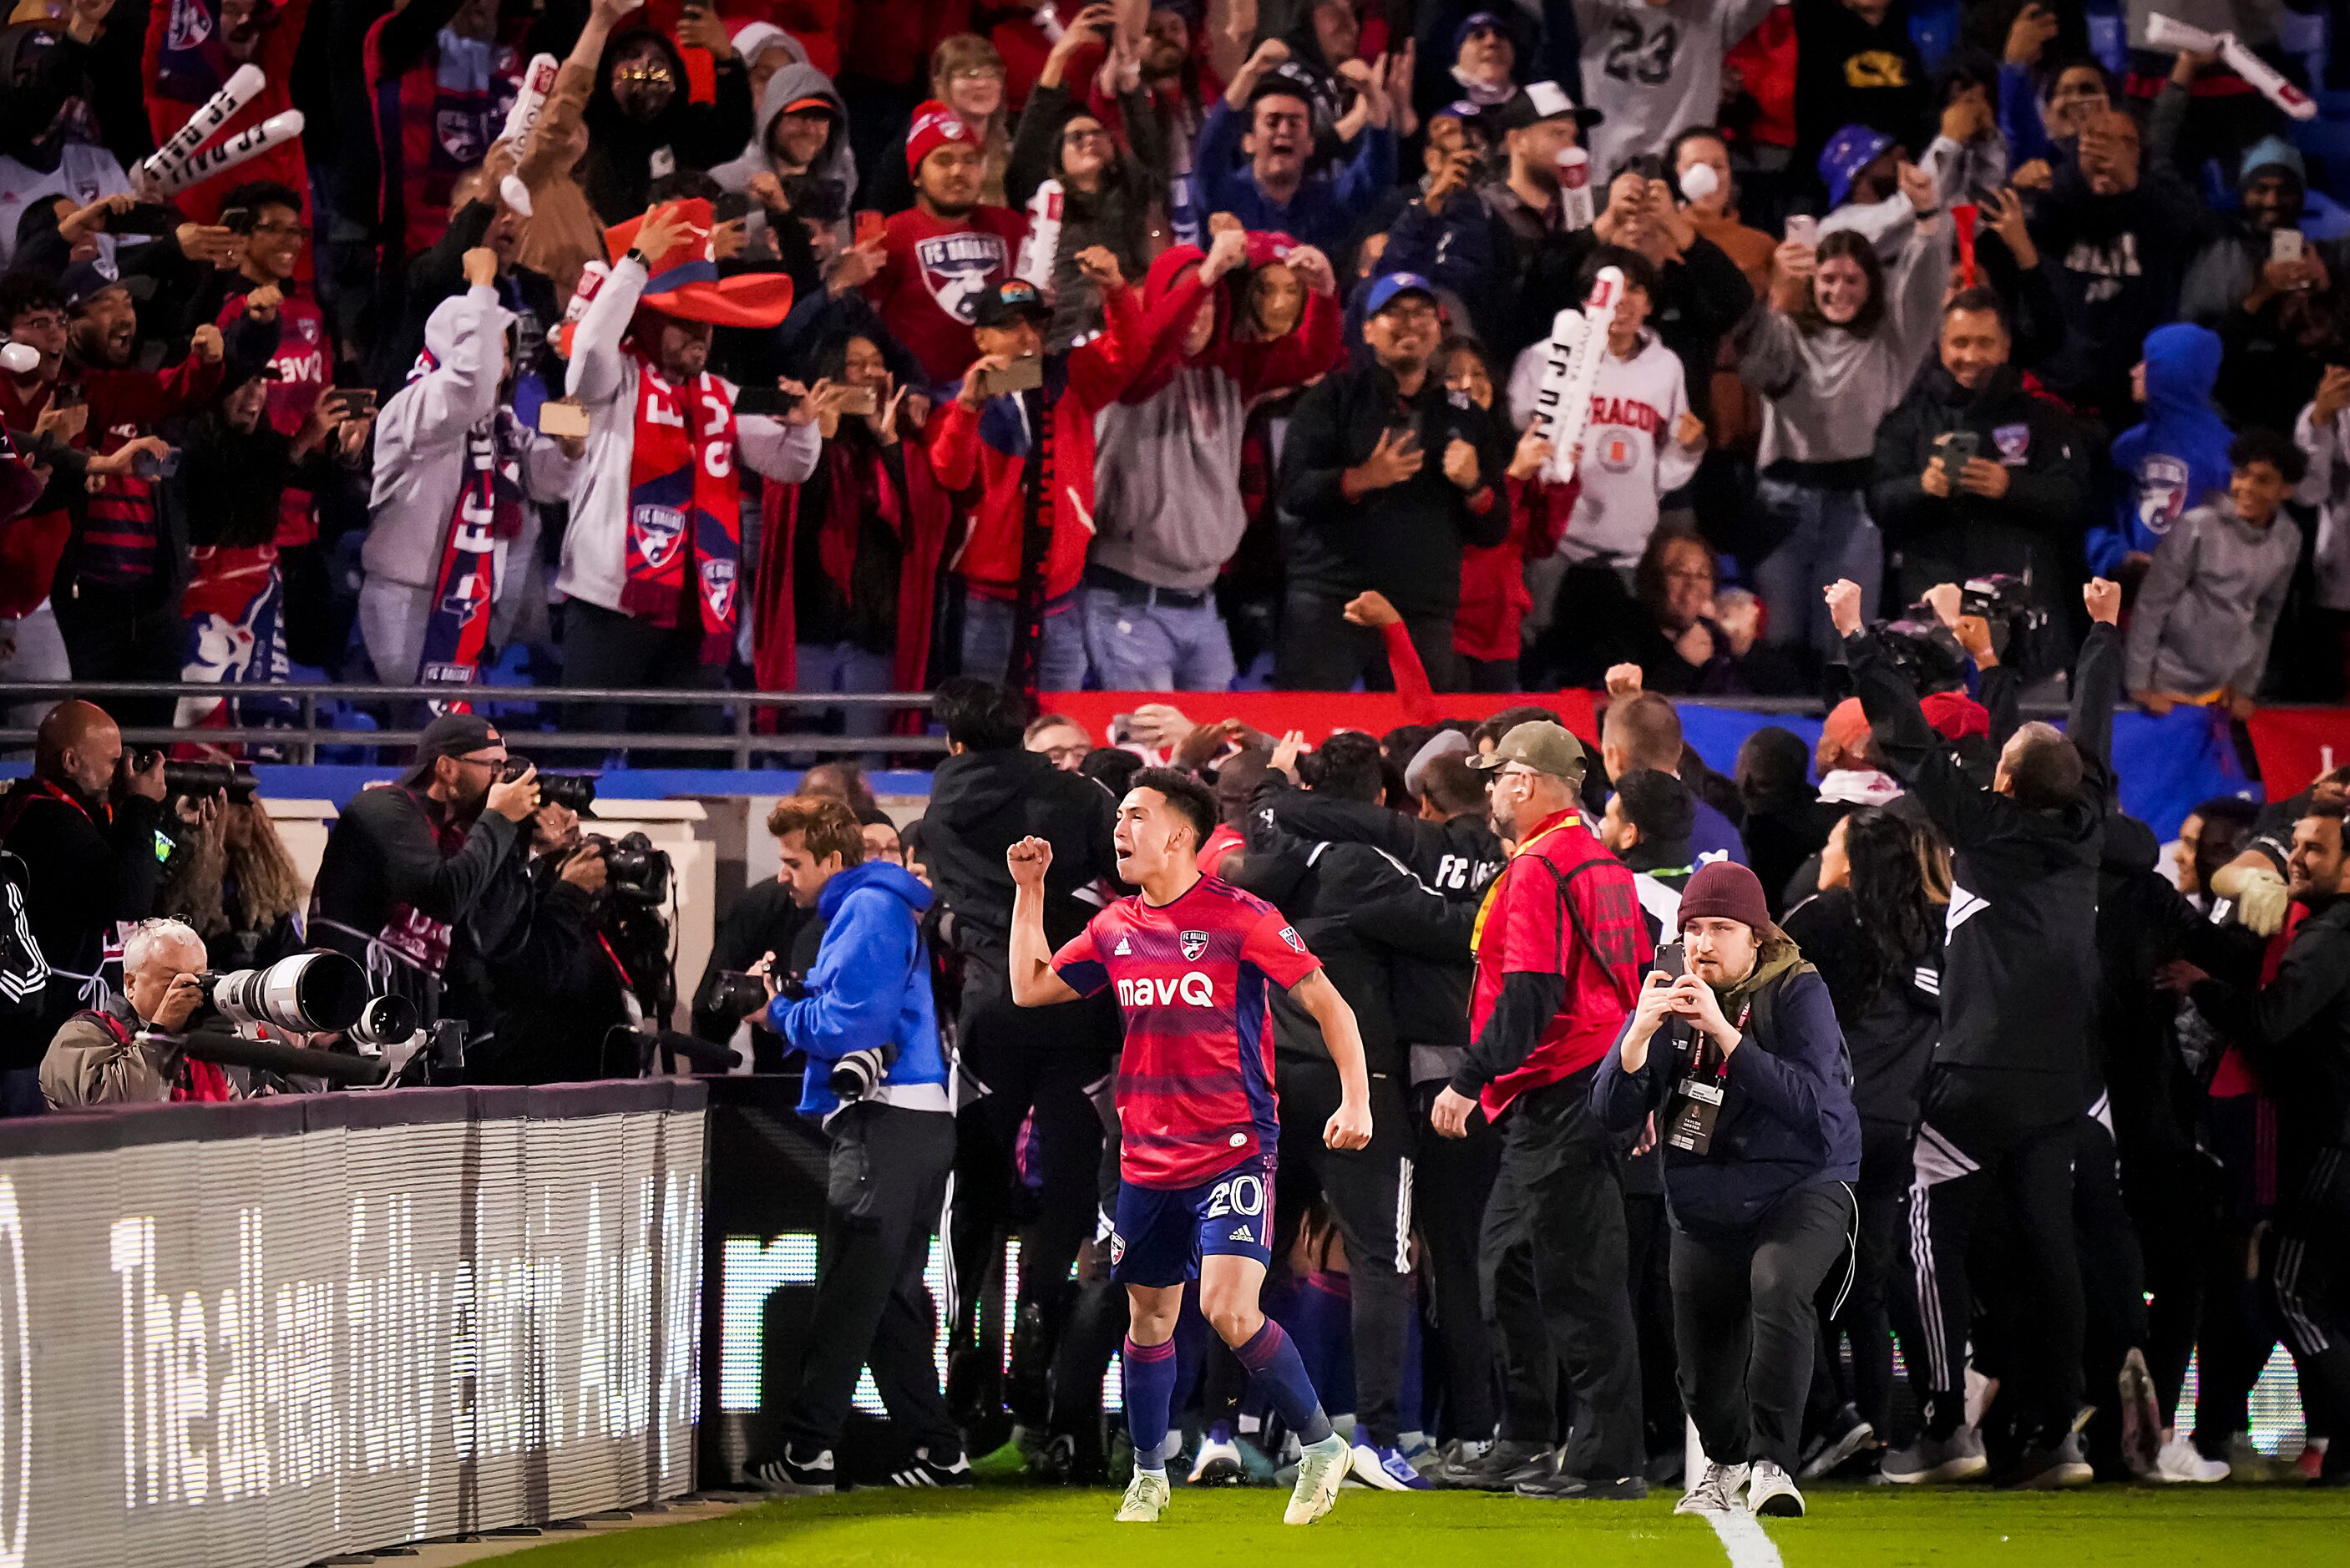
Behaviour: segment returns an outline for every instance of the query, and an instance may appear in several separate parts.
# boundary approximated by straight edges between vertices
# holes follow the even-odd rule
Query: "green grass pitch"
[[[783,1501],[711,1521],[636,1531],[535,1549],[504,1560],[518,1568],[780,1568],[836,1564],[859,1568],[2316,1568],[2350,1563],[2350,1491],[2227,1487],[2105,1488],[2056,1495],[1824,1487],[1810,1494],[1810,1518],[1760,1521],[1769,1547],[1747,1539],[1735,1556],[1703,1519],[1675,1517],[1664,1491],[1634,1505],[1549,1503],[1471,1492],[1389,1494],[1348,1488],[1329,1517],[1302,1530],[1281,1524],[1285,1490],[1179,1490],[1158,1526],[1113,1526],[1116,1492],[987,1483],[964,1492],[860,1491],[835,1498]]]

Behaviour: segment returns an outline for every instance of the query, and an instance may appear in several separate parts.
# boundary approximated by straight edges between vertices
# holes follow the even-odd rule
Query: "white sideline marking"
[[[1756,1518],[1740,1508],[1728,1512],[1706,1515],[1729,1557],[1732,1568],[1783,1568],[1780,1553]]]

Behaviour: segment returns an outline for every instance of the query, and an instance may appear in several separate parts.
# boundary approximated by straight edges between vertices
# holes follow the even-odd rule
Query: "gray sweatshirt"
[[[1764,422],[1757,462],[1762,471],[1783,460],[1814,464],[1872,458],[1877,427],[1906,392],[1935,340],[1941,298],[1950,268],[1950,240],[1938,219],[1917,224],[1884,275],[1887,310],[1866,337],[1831,325],[1806,335],[1794,321],[1760,299],[1736,334],[1739,375],[1764,399]]]
[[[1096,528],[1089,560],[1130,577],[1177,592],[1196,593],[1211,587],[1247,526],[1238,486],[1247,403],[1239,382],[1211,366],[1186,366],[1160,390],[1139,403],[1114,402],[1101,412],[1097,436]]]
[[[2264,529],[2241,520],[2225,494],[2211,503],[2186,512],[2159,542],[2137,601],[2126,640],[2126,683],[2130,691],[2156,691],[2197,698],[2225,687],[2245,696],[2257,691],[2273,633],[2299,556],[2302,534],[2281,510]]]

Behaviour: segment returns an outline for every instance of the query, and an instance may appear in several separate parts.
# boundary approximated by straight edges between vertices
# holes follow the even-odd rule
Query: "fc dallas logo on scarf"
[[[417,676],[418,684],[463,686],[474,683],[486,649],[504,542],[520,533],[520,488],[515,443],[504,427],[510,414],[504,411],[467,433],[465,469],[446,534]],[[444,711],[471,711],[465,702],[435,704]]]
[[[628,545],[620,607],[626,614],[664,628],[675,628],[693,613],[704,632],[702,661],[722,664],[732,655],[740,556],[739,482],[735,468],[737,432],[731,389],[706,371],[683,385],[670,382],[641,353],[634,353],[639,389],[632,446]],[[692,598],[688,600],[690,563]]]

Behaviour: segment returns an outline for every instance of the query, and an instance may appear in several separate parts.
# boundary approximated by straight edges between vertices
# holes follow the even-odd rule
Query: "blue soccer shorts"
[[[1151,1288],[1170,1287],[1199,1277],[1201,1258],[1212,1255],[1245,1256],[1270,1265],[1273,1217],[1273,1183],[1267,1160],[1259,1154],[1202,1183],[1184,1189],[1152,1189],[1122,1182],[1118,1193],[1111,1246],[1113,1278],[1120,1282]]]

